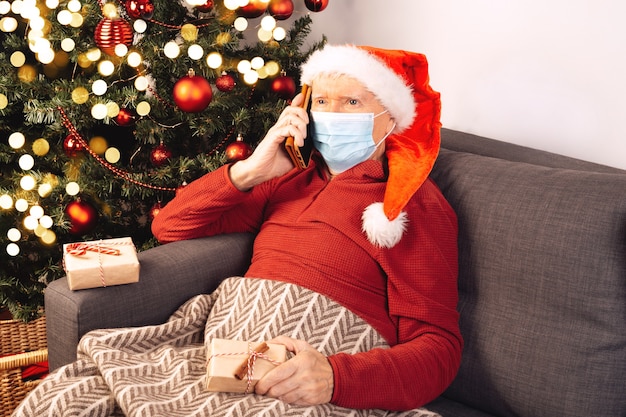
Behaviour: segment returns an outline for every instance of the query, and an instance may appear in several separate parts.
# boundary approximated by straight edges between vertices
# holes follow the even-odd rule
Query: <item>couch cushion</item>
[[[445,395],[449,398],[498,416],[626,416],[626,175],[576,171],[508,161],[465,153],[442,150],[432,175],[457,213],[459,221],[459,245],[460,267],[459,280],[461,327],[466,343],[460,373]]]

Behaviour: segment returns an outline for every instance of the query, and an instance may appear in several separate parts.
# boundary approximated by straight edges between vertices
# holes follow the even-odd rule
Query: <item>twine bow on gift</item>
[[[219,353],[212,355],[209,361],[212,357],[227,356],[232,356],[247,355],[247,357],[237,369],[234,375],[237,379],[242,380],[247,379],[247,386],[244,394],[248,394],[252,385],[252,381],[254,376],[254,368],[257,358],[260,358],[266,360],[275,365],[279,365],[281,362],[275,360],[265,354],[270,348],[265,341],[254,348],[248,342],[248,352]]]
[[[66,253],[75,256],[84,256],[89,251],[98,253],[98,257],[100,276],[103,288],[107,286],[106,283],[103,265],[101,255],[112,255],[117,256],[121,255],[121,251],[117,249],[105,246],[104,246],[99,242],[80,242],[78,243],[71,243],[66,246]]]

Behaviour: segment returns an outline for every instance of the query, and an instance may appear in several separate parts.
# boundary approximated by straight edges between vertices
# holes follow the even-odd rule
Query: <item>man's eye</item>
[[[356,99],[350,99],[349,102],[350,105],[356,105],[360,102]]]

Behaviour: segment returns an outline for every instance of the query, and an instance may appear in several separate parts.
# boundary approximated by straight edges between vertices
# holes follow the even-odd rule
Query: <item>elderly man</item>
[[[302,415],[306,413],[329,415],[428,415],[414,411],[442,393],[457,373],[463,344],[458,325],[457,300],[457,226],[454,212],[428,176],[439,150],[439,95],[429,87],[426,59],[418,54],[365,47],[329,45],[313,53],[302,69],[302,82],[312,86],[310,114],[302,108],[304,96],[296,96],[248,159],[225,166],[192,182],[161,210],[153,224],[153,233],[162,243],[232,232],[252,232],[256,234],[252,263],[244,277],[233,277],[223,282],[210,300],[203,323],[203,344],[216,337],[266,340],[285,345],[293,357],[269,371],[257,382],[252,395],[201,392],[185,398],[190,389],[171,386],[168,395],[194,403],[194,415],[246,415],[244,409],[262,409],[261,415]],[[139,409],[173,417],[179,408],[165,406],[141,391],[129,398],[132,386],[117,388],[115,383],[107,382],[120,409],[132,416],[139,397],[145,400]],[[290,135],[299,147],[312,140],[315,150],[307,169],[295,169],[282,144]],[[165,347],[161,340],[148,348],[138,347],[150,343],[130,329],[123,340],[143,339],[135,347],[117,346],[113,349],[140,351],[143,356]],[[204,369],[189,366],[182,379],[192,386],[201,386]],[[117,357],[107,351],[110,360],[104,365],[111,380],[128,377],[128,370],[109,370]],[[84,350],[90,353],[114,337],[104,332],[97,343],[83,340]],[[162,373],[172,375],[172,367]],[[168,341],[181,349],[181,343]]]

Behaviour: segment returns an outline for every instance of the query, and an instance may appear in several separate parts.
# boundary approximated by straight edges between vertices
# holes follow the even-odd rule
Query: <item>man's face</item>
[[[379,116],[374,118],[373,139],[377,145],[387,133],[393,128],[394,124],[389,114],[376,97],[363,86],[360,82],[353,78],[345,75],[335,76],[321,75],[312,82],[311,107],[311,111],[324,112],[367,113],[372,113]],[[384,153],[384,146],[381,145],[371,159],[380,159]]]

